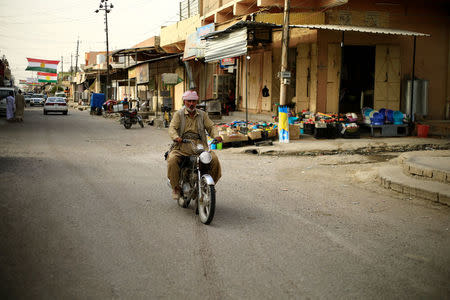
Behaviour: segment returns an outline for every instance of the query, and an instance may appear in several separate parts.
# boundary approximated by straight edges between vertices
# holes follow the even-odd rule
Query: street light
[[[99,9],[95,10],[95,13],[99,13],[102,9],[105,13],[105,21],[106,29],[105,27],[106,37],[106,52],[107,72],[106,88],[105,95],[105,100],[108,100],[108,90],[110,81],[109,58],[109,52],[108,31],[108,21],[107,14],[110,13],[112,8],[114,7],[112,3],[108,3],[108,0],[101,0],[100,4],[99,5]]]

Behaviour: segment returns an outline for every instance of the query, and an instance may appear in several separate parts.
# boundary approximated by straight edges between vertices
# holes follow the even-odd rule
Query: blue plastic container
[[[370,108],[364,110],[364,115],[365,117],[369,117],[370,113],[374,110]]]
[[[389,109],[387,110],[386,111],[386,120],[391,123],[395,122],[394,121],[394,118],[393,117],[394,111]]]
[[[384,117],[386,120],[386,109],[385,108],[381,108],[379,111],[379,113],[381,113]]]
[[[384,117],[381,113],[377,112],[375,113],[374,113],[371,119],[372,126],[373,125],[383,125],[384,123]]]
[[[400,111],[394,111],[393,114],[393,124],[398,125],[404,124],[403,123],[403,118],[404,116],[402,112]]]

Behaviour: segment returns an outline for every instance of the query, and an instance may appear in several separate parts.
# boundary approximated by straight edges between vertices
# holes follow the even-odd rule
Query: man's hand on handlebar
[[[174,143],[175,142],[179,144],[181,144],[183,141],[184,140],[180,137],[176,137],[178,138],[174,139]]]

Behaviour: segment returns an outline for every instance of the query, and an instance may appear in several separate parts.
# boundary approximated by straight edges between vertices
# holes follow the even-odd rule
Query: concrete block
[[[446,173],[442,171],[436,170],[433,171],[433,176],[432,178],[437,181],[444,182],[446,182]]]
[[[416,175],[422,176],[423,174],[423,173],[422,169],[419,168],[415,165],[411,165],[413,164],[409,165],[409,173]]]
[[[438,193],[436,192],[432,192],[419,189],[416,189],[416,196],[422,198],[436,202],[440,201],[439,200]]]
[[[376,179],[378,183],[378,184],[383,185],[383,178],[381,176],[377,176]]]
[[[400,184],[392,182],[390,182],[390,189],[391,189],[398,192],[403,193],[403,186]]]
[[[430,178],[433,178],[433,170],[431,169],[426,168],[422,168],[422,176]]]
[[[403,164],[401,165],[404,172],[408,175],[409,175],[410,171],[409,172],[410,168],[408,164]]]
[[[382,178],[382,186],[387,189],[391,188],[390,187],[390,181],[383,177]]]
[[[403,185],[403,193],[406,194],[413,196],[415,195],[415,189],[416,188],[412,187],[406,185]]]
[[[439,194],[439,203],[446,204],[444,205],[450,206],[450,196],[441,194]]]

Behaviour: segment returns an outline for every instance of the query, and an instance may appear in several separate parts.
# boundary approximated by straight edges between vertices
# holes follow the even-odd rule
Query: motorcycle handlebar
[[[182,139],[182,143],[188,143],[192,142],[192,140],[186,139]],[[211,143],[213,144],[217,144],[219,142],[215,139],[213,139]]]

